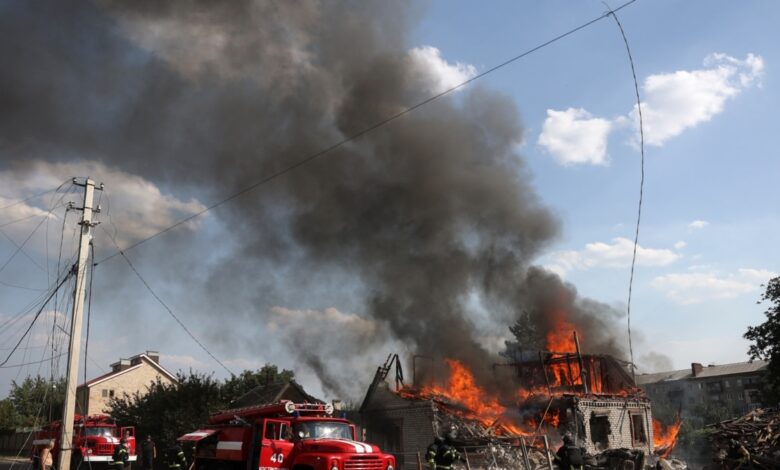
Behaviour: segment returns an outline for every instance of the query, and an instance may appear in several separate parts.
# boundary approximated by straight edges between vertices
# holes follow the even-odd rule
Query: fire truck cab
[[[395,470],[395,458],[391,455],[382,453],[377,446],[356,440],[356,428],[349,420],[332,417],[333,407],[329,404],[299,404],[288,401],[282,401],[275,404],[229,410],[210,416],[208,427],[200,429],[180,437],[177,441],[194,443],[194,470]]]
[[[72,462],[77,465],[82,462],[89,463],[92,468],[97,464],[109,465],[112,461],[115,448],[119,443],[120,437],[126,437],[129,456],[129,461],[136,461],[136,456],[135,427],[119,427],[106,415],[96,415],[85,417],[76,415],[74,419],[74,430],[72,446]],[[33,441],[32,460],[36,462],[41,449],[51,441],[55,441],[52,453],[55,464],[58,460],[61,447],[60,440],[62,429],[62,423],[58,420],[47,425],[37,432]]]

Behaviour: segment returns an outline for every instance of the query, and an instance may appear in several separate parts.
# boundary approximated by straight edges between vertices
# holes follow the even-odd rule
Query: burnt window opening
[[[592,443],[593,443],[598,451],[606,450],[609,446],[609,436],[611,432],[611,428],[608,415],[598,415],[592,413],[589,421],[591,438]]]
[[[645,426],[644,416],[641,414],[631,414],[631,429],[633,446],[637,447],[645,445],[647,442],[647,436]]]

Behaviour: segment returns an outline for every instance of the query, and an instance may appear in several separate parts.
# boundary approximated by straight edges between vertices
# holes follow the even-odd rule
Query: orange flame
[[[573,333],[575,329],[574,325],[564,319],[566,315],[565,311],[556,311],[551,314],[554,318],[553,327],[546,335],[546,345],[548,351],[557,352],[576,352],[576,345],[573,338]]]
[[[424,392],[443,396],[454,402],[459,403],[473,412],[476,418],[484,424],[489,426],[502,416],[506,409],[499,404],[497,397],[488,395],[486,391],[478,387],[473,375],[464,364],[456,360],[445,359],[451,371],[446,389],[435,385],[425,388]]]
[[[664,426],[660,421],[653,419],[653,439],[655,452],[659,454],[660,458],[666,458],[671,453],[675,446],[678,435],[682,424],[679,415],[674,423],[664,428]]]

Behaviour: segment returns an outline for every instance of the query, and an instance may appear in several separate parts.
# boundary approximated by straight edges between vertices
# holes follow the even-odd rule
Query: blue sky
[[[645,367],[687,367],[691,362],[724,363],[746,360],[747,344],[741,337],[747,326],[762,321],[763,308],[755,303],[761,292],[760,284],[780,270],[773,234],[780,230],[777,208],[780,192],[775,180],[780,171],[774,143],[777,130],[773,104],[778,102],[777,69],[780,57],[777,23],[780,7],[776,2],[680,1],[641,0],[618,12],[633,52],[641,94],[648,111],[645,196],[632,307],[637,356]],[[468,85],[499,91],[518,106],[525,139],[517,144],[540,198],[562,222],[561,233],[535,262],[555,270],[582,294],[625,311],[639,183],[639,152],[636,142],[634,86],[622,38],[613,20],[604,20]],[[600,1],[471,2],[433,1],[412,11],[419,16],[406,43],[411,58],[429,66],[430,75],[419,78],[430,90],[468,78],[603,13]],[[160,350],[169,369],[224,372],[179,329],[117,257],[104,265],[106,276],[96,278],[95,310],[107,314],[94,318],[87,375],[104,372],[109,363],[146,349]],[[119,225],[120,246],[142,238],[207,205],[214,195],[146,179],[129,169],[63,157],[59,163],[36,163],[24,173],[0,163],[0,206],[60,184],[66,174],[97,174],[110,190],[112,221],[104,214],[103,228]],[[219,318],[197,316],[205,307],[188,292],[188,283],[198,280],[197,265],[184,247],[226,243],[224,254],[233,248],[218,220],[208,216],[181,229],[182,245],[150,243],[136,254],[138,267],[196,335],[233,369],[259,366],[268,361],[296,370],[304,384],[316,393],[321,390],[313,372],[299,367],[282,345],[252,349],[230,348],[234,336],[251,342],[250,330],[231,333],[219,328]],[[293,293],[273,306],[274,322],[254,338],[297,331],[296,322],[327,321],[366,335],[382,333],[359,317],[360,304],[347,293],[331,294],[339,280],[328,279],[313,287],[306,300],[295,305]],[[29,256],[20,254],[0,276],[3,282],[44,288],[49,282],[59,239],[62,209],[30,241]],[[41,292],[6,288],[0,292],[0,322],[19,311]],[[26,350],[12,358],[9,365],[40,360],[54,313],[35,329]],[[0,223],[45,213],[52,199],[36,199],[0,214]],[[0,395],[15,378],[48,370],[47,364],[0,370]],[[39,221],[34,219],[4,229],[19,244]],[[389,340],[367,355],[370,368],[392,348],[404,353],[403,345]],[[16,329],[0,333],[0,353],[12,346]],[[215,268],[223,262],[220,251],[210,252],[203,262]],[[14,245],[0,238],[0,261],[13,254]],[[112,251],[111,243],[100,228],[100,252]],[[653,353],[666,355],[668,362],[647,356]],[[122,273],[122,284],[106,283]],[[62,199],[78,201],[75,192]]]
[[[755,304],[765,272],[777,272],[778,254],[771,234],[778,230],[777,207],[780,191],[774,181],[780,169],[772,141],[776,127],[772,103],[778,103],[777,78],[773,71],[778,59],[778,34],[774,25],[780,6],[771,2],[709,2],[639,1],[618,13],[632,47],[642,98],[648,97],[645,82],[649,76],[669,76],[675,72],[705,70],[704,59],[718,52],[743,61],[750,53],[762,59],[763,69],[754,83],[723,101],[721,110],[654,145],[646,145],[646,180],[640,246],[653,250],[667,250],[675,255],[643,265],[637,267],[632,308],[635,328],[646,337],[646,346],[671,356],[675,368],[684,368],[692,361],[720,363],[745,360],[746,343],[740,338],[747,325],[761,322],[763,309]],[[521,153],[527,158],[536,189],[564,222],[563,234],[542,262],[555,265],[556,253],[575,252],[581,263],[563,274],[583,294],[605,302],[625,305],[629,275],[625,257],[613,241],[617,237],[633,239],[639,179],[639,155],[632,121],[607,135],[605,164],[574,163],[563,166],[539,140],[549,110],[585,109],[593,118],[614,120],[632,110],[635,98],[629,65],[619,31],[612,20],[601,22],[493,74],[479,84],[498,88],[517,102],[526,131]],[[419,42],[438,47],[446,59],[475,65],[478,72],[604,12],[604,5],[597,1],[496,2],[477,10],[468,2],[434,2],[415,33]],[[677,109],[665,118],[683,120],[696,109]],[[605,251],[587,252],[586,245],[599,243]]]

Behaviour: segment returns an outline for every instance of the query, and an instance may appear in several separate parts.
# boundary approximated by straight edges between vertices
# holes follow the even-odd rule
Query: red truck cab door
[[[119,437],[123,437],[127,439],[127,443],[128,453],[131,455],[136,455],[136,449],[135,426],[129,426],[127,427],[121,427]]]
[[[290,469],[290,455],[295,444],[291,441],[292,433],[289,422],[280,420],[264,419],[263,431],[260,443],[261,444],[259,461],[257,470],[276,469]]]

